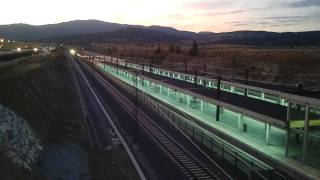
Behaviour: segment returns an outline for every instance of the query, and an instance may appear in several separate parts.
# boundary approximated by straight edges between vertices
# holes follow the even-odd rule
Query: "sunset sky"
[[[56,23],[66,21],[81,19],[96,19],[104,21],[120,23],[146,25],[156,25],[171,26],[181,30],[200,31],[211,31],[216,32],[242,30],[292,31],[303,31],[320,30],[320,0],[50,0],[5,0],[1,2],[1,13],[0,24],[24,23],[36,25]]]

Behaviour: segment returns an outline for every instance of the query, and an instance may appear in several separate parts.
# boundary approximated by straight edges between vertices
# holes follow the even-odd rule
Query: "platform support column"
[[[162,85],[159,85],[160,91],[160,95],[162,92]]]
[[[187,94],[186,96],[187,100],[187,105],[189,108],[190,104],[190,98]]]
[[[216,121],[219,121],[220,119],[220,107],[218,104],[216,107]]]
[[[234,86],[231,86],[231,92],[234,93],[235,93],[235,89]]]
[[[224,107],[221,106],[220,109],[220,114],[224,113]]]
[[[216,90],[217,96],[218,101],[220,99],[221,89],[221,76],[218,76],[217,81],[217,92]]]
[[[180,92],[178,92],[179,102],[179,103],[184,104],[184,95]]]
[[[270,139],[271,127],[270,123],[266,123],[266,144],[270,145]]]
[[[291,104],[292,103],[288,102],[287,111],[287,116],[286,121],[287,119],[287,124],[285,138],[285,156],[288,157],[288,153],[289,141],[290,126],[291,112],[291,107],[290,109]]]
[[[145,86],[143,77],[141,83],[142,87],[144,87]]]
[[[244,121],[243,123],[244,116],[241,114],[239,114],[238,119],[238,128],[240,132],[241,130],[241,133],[244,129],[243,130],[243,125]]]
[[[145,68],[145,64],[142,64],[142,73],[144,76]]]
[[[308,139],[309,123],[309,104],[307,104],[305,109],[305,113],[304,128],[304,133],[302,154],[302,159],[305,164],[307,152],[307,143]]]
[[[203,100],[200,100],[200,111],[202,114],[203,110]]]

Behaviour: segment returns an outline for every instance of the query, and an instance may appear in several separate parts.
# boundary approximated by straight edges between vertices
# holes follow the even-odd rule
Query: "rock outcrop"
[[[0,150],[5,152],[6,156],[8,156],[14,164],[15,164],[26,169],[31,170],[32,165],[36,160],[42,148],[40,139],[38,138],[27,121],[22,118],[17,116],[14,112],[0,104]]]

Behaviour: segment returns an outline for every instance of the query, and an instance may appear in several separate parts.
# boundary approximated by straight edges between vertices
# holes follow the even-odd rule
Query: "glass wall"
[[[317,168],[318,169],[320,169],[320,107],[310,107],[309,109],[309,113],[308,117],[309,119],[308,128],[308,132],[306,140],[306,155],[305,159],[306,163]]]
[[[302,161],[302,151],[304,135],[304,128],[305,110],[305,106],[297,104],[290,103],[290,113],[289,117],[290,121],[289,125],[290,129],[289,128],[288,143],[288,156],[300,161]]]
[[[288,143],[288,156],[310,165],[320,170],[320,112],[319,107],[312,107],[296,104],[290,103],[290,121],[289,126],[290,124]]]

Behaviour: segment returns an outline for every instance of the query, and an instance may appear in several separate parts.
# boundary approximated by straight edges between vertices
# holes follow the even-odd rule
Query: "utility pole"
[[[135,127],[135,141],[137,144],[138,140],[138,108],[137,110],[138,106],[137,108],[138,104],[138,73],[139,72],[135,71],[135,76],[134,87],[135,91],[134,102],[134,111]]]
[[[195,89],[197,87],[198,75],[198,70],[195,70],[195,76],[194,83]]]
[[[221,76],[218,76],[217,81],[217,100],[221,99],[220,98],[221,88],[220,89],[221,83]],[[219,121],[220,119],[220,105],[217,104],[216,107],[216,121]]]
[[[247,68],[245,71],[245,82],[248,83],[249,74],[249,70]],[[248,90],[246,87],[244,96],[247,96],[248,92]]]

